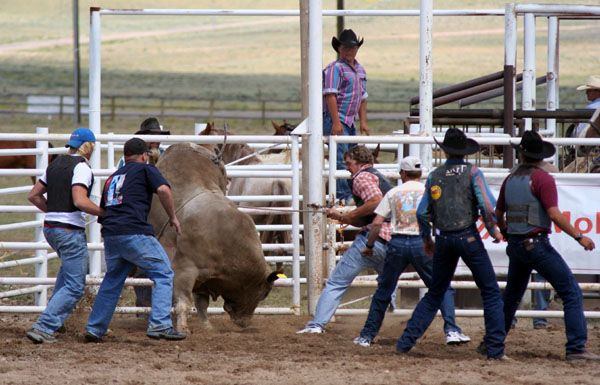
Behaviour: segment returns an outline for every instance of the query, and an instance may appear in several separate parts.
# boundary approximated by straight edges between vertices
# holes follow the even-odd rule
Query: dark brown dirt
[[[507,340],[507,353],[513,360],[509,362],[491,362],[476,354],[475,348],[483,333],[482,319],[459,319],[463,328],[474,340],[469,344],[458,346],[445,346],[440,321],[436,320],[428,332],[407,357],[393,354],[395,340],[405,325],[406,317],[388,317],[376,344],[369,348],[358,347],[352,343],[364,321],[364,316],[338,317],[337,323],[331,323],[325,335],[295,335],[296,331],[306,322],[307,317],[283,316],[256,316],[252,327],[242,331],[224,316],[211,316],[213,328],[207,331],[200,330],[198,324],[191,322],[192,334],[183,342],[154,341],[145,337],[146,321],[131,315],[116,315],[111,326],[112,332],[102,344],[84,344],[82,333],[87,314],[78,313],[69,321],[67,333],[59,335],[59,343],[34,345],[23,335],[37,316],[33,315],[0,315],[0,384],[211,384],[362,384],[599,384],[600,364],[590,363],[574,364],[564,361],[564,330],[560,321],[553,321],[555,326],[550,330],[533,330],[528,320],[522,319]],[[597,351],[600,344],[600,329],[596,326],[589,326],[589,344],[591,350]]]

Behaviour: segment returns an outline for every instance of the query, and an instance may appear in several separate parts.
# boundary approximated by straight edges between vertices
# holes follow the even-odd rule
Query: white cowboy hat
[[[582,86],[577,87],[577,90],[598,89],[600,90],[600,75],[593,75],[588,78],[588,79],[585,84],[581,85]]]

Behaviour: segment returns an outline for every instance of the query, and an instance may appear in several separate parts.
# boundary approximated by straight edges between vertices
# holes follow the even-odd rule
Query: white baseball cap
[[[592,75],[587,79],[586,83],[578,87],[577,86],[577,90],[598,89],[600,90],[600,75]]]
[[[408,156],[404,158],[403,158],[400,164],[400,169],[406,171],[422,171],[420,158],[419,158],[415,156]]]

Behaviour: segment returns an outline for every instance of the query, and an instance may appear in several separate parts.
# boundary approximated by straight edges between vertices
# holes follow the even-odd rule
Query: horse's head
[[[260,162],[257,157],[252,155],[254,152],[247,144],[233,143],[227,143],[227,135],[234,135],[230,130],[216,128],[213,121],[213,123],[208,123],[207,126],[199,135],[213,135],[218,136],[220,135],[225,137],[223,143],[213,144],[204,144],[202,146],[214,152],[226,165],[241,158],[245,158],[245,160],[239,162],[240,165],[257,163]]]
[[[290,135],[290,134],[296,127],[296,126],[289,123],[285,120],[284,119],[283,124],[280,125],[273,121],[271,121],[273,127],[275,131],[274,136],[279,136]]]

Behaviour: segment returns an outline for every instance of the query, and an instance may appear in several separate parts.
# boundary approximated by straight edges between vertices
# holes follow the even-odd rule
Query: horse
[[[12,155],[10,156],[0,156],[0,168],[5,169],[36,169],[36,155]],[[36,141],[15,140],[10,141],[0,141],[0,149],[36,149]],[[52,162],[57,157],[56,153],[49,156],[48,163]],[[32,175],[32,181],[35,185],[36,177]],[[49,142],[49,148],[53,148],[52,144]]]
[[[286,178],[245,178],[232,178],[226,194],[230,196],[261,195],[291,195],[291,181]],[[244,159],[235,164],[239,165],[249,165],[272,164],[264,161],[258,156],[253,153],[256,152],[246,144],[234,144],[227,143],[219,145],[206,145],[204,146],[221,155],[223,161],[226,165],[242,158]],[[256,225],[291,225],[291,214],[282,214],[275,211],[269,214],[251,215]],[[260,231],[260,238],[263,243],[291,243],[291,231]],[[240,207],[265,207],[273,209],[288,206],[283,202],[255,202],[243,201],[238,203]],[[224,135],[225,131],[214,127],[210,122],[200,135]],[[276,270],[279,274],[283,273],[283,263],[276,263]],[[284,255],[284,249],[277,250],[274,255]]]

